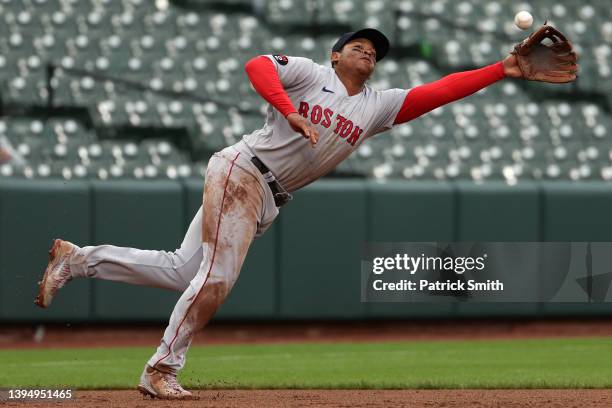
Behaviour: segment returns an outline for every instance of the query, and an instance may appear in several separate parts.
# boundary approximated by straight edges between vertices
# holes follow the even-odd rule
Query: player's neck
[[[361,93],[368,78],[357,75],[353,72],[350,73],[344,72],[336,66],[335,70],[336,74],[345,87],[349,96],[353,96],[357,94]]]

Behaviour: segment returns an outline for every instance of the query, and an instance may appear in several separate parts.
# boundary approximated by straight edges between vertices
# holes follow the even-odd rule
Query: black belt
[[[251,159],[252,162],[258,169],[264,177],[273,195],[276,207],[281,207],[292,199],[292,195],[285,191],[269,169],[258,157],[254,156]]]

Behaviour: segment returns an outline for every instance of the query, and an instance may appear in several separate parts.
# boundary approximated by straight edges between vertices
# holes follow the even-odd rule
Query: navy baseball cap
[[[366,28],[353,32],[349,32],[342,35],[334,45],[331,52],[340,52],[346,43],[359,38],[364,38],[371,41],[376,51],[376,61],[380,61],[388,52],[390,45],[389,41],[383,33],[373,28]]]

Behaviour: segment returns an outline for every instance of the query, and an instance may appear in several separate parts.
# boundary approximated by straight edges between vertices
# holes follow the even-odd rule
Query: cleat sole
[[[46,282],[48,275],[53,268],[54,267],[53,262],[55,260],[57,252],[59,248],[61,243],[61,239],[55,239],[51,248],[48,252],[49,252],[49,259],[48,264],[42,279],[38,282],[39,288],[39,292],[34,301],[36,305],[42,308],[47,308],[50,304],[45,304],[44,287],[44,283]]]

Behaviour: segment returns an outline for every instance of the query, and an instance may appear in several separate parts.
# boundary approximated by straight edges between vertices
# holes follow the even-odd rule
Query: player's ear
[[[340,55],[340,53],[338,52],[332,52],[331,55],[331,60],[332,66],[339,61]]]

